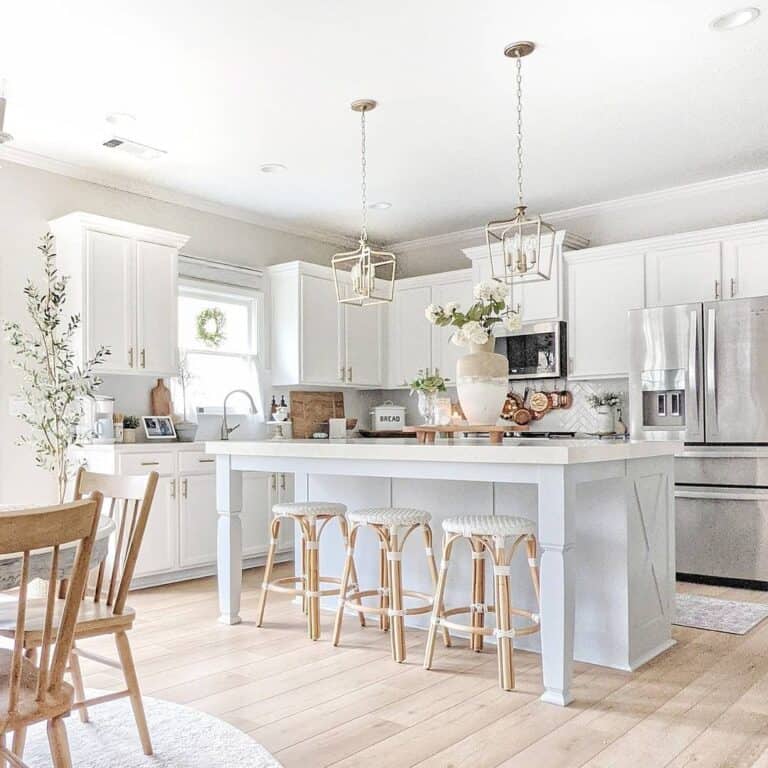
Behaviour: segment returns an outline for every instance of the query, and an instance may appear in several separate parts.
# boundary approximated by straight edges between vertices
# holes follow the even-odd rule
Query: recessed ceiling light
[[[760,16],[760,9],[753,7],[746,7],[722,15],[714,19],[710,24],[711,29],[717,31],[726,31],[741,27],[754,21]]]
[[[387,201],[380,201],[369,204],[369,210],[384,210],[388,209],[392,207],[392,203]]]
[[[281,173],[288,169],[284,164],[278,163],[265,163],[260,166],[260,170],[264,173],[271,174]]]

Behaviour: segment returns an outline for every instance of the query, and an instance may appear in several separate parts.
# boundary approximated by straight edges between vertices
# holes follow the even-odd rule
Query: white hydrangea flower
[[[469,343],[479,345],[485,344],[489,338],[488,334],[484,327],[477,321],[469,321],[462,326],[463,333]]]
[[[430,304],[425,310],[425,315],[431,324],[435,324],[442,310],[440,306],[435,304]]]
[[[503,326],[508,331],[519,331],[522,325],[521,320],[520,313],[516,312],[512,312],[503,316]]]
[[[459,309],[459,303],[454,301],[446,303],[444,307],[445,313],[450,316]]]
[[[464,333],[462,328],[458,328],[453,334],[450,340],[454,345],[459,346],[465,346],[469,343]]]
[[[498,280],[491,280],[491,296],[494,301],[498,302],[502,302],[506,301],[508,290],[505,284]]]
[[[475,300],[487,302],[491,297],[493,288],[491,280],[485,280],[476,284],[473,289],[473,295]]]

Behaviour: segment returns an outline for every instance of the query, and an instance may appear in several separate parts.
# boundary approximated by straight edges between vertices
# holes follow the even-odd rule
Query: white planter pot
[[[490,339],[485,345],[470,345],[470,353],[458,359],[456,380],[457,392],[462,409],[469,425],[495,425],[501,413],[507,395],[509,367],[507,357],[493,352],[494,340]]]
[[[609,406],[599,406],[597,409],[597,432],[600,434],[612,434],[615,432],[614,413],[613,408]]]

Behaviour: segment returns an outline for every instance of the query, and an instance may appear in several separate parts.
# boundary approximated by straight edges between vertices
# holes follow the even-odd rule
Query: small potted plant
[[[135,416],[126,416],[123,420],[123,443],[135,443],[136,439],[137,431],[140,425],[139,417]]]
[[[410,395],[417,394],[418,400],[418,409],[426,424],[435,424],[436,412],[435,404],[437,393],[446,391],[446,380],[436,371],[432,373],[428,370],[419,370],[417,377],[409,383],[410,391]]]
[[[597,416],[597,433],[603,435],[614,434],[615,430],[614,415],[614,408],[622,403],[622,393],[610,392],[591,394],[587,399],[589,405],[596,410]]]

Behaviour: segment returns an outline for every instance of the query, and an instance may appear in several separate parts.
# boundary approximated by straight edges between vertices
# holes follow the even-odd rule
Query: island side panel
[[[628,553],[629,597],[629,629],[630,635],[629,668],[635,669],[674,644],[672,637],[672,620],[674,616],[676,587],[674,499],[674,460],[672,456],[628,461],[627,502],[630,547]]]
[[[242,582],[242,523],[241,519],[242,499],[242,472],[232,469],[232,458],[227,455],[217,455],[216,460],[216,507],[218,515],[217,534],[217,565],[219,608],[219,621],[226,624],[236,624],[241,622],[240,613],[240,605]]]

